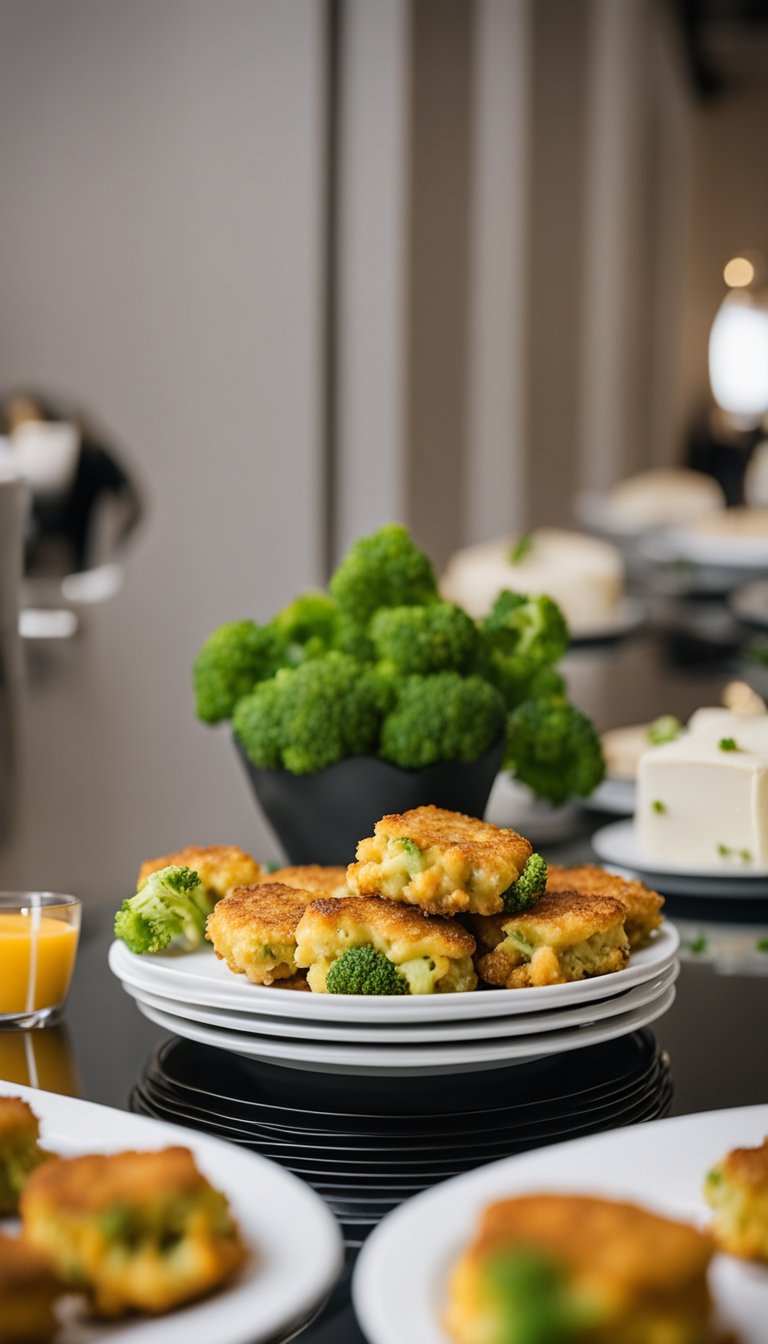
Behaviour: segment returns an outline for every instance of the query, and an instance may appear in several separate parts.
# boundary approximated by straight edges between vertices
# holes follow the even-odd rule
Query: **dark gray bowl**
[[[482,818],[495,777],[503,760],[504,742],[500,741],[472,763],[443,762],[412,772],[375,758],[352,757],[311,775],[299,775],[253,766],[235,738],[235,745],[256,798],[291,863],[347,864],[354,859],[357,841],[372,834],[375,822],[387,813],[402,812],[428,803]]]

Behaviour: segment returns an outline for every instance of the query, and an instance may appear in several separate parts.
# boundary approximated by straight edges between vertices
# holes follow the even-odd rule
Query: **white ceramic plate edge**
[[[745,891],[743,895],[768,896],[768,869],[726,867],[695,869],[682,866],[660,867],[655,861],[644,856],[638,847],[633,818],[626,818],[603,826],[593,834],[591,843],[599,857],[605,861],[652,876],[656,875],[661,880],[666,878],[683,879],[693,885],[698,881],[726,885],[736,883],[739,887],[753,884],[760,889],[752,893]]]

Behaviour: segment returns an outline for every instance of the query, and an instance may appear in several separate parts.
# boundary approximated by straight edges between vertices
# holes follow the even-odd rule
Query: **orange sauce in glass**
[[[17,1013],[56,1006],[64,999],[70,984],[78,942],[78,929],[61,920],[43,915],[37,919],[21,913],[0,912],[0,1013]],[[34,972],[34,985],[30,987],[30,978]]]

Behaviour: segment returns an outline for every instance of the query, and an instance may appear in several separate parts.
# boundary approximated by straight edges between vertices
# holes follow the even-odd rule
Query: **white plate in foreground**
[[[439,1320],[450,1267],[472,1237],[478,1215],[487,1204],[506,1196],[543,1191],[585,1193],[634,1201],[666,1215],[705,1224],[709,1217],[700,1192],[708,1168],[732,1147],[759,1145],[768,1130],[768,1106],[756,1106],[657,1121],[562,1144],[497,1162],[451,1180],[409,1201],[384,1219],[367,1240],[358,1260],[353,1283],[353,1302],[369,1344],[449,1344]],[[743,1344],[765,1344],[768,1315],[768,1268],[717,1256],[711,1282],[717,1306],[729,1326],[738,1330]]]
[[[149,1149],[181,1144],[192,1149],[202,1172],[227,1195],[253,1257],[241,1275],[215,1295],[160,1318],[133,1318],[116,1324],[70,1321],[56,1338],[58,1344],[186,1344],[206,1340],[221,1344],[257,1344],[283,1334],[309,1318],[330,1291],[343,1264],[343,1243],[339,1227],[327,1207],[310,1188],[284,1168],[259,1155],[181,1127],[151,1120],[80,1100],[0,1081],[0,1095],[23,1096],[40,1119],[43,1146],[63,1156],[128,1149]]]
[[[729,898],[737,897],[750,898],[768,897],[768,870],[749,866],[729,866],[725,863],[700,869],[672,865],[662,868],[653,860],[644,855],[638,846],[634,820],[630,818],[605,825],[593,834],[591,842],[596,853],[603,861],[635,872],[665,893],[706,897]]]
[[[652,942],[634,955],[625,970],[573,983],[543,987],[379,998],[308,993],[250,984],[244,976],[233,975],[208,945],[193,952],[180,955],[135,955],[117,940],[109,950],[109,967],[120,981],[135,988],[201,1006],[295,1018],[310,1022],[327,1021],[382,1024],[470,1019],[544,1010],[602,999],[653,979],[674,961],[680,940],[672,924],[665,923]]]
[[[674,1000],[676,987],[672,984],[663,989],[651,1002],[642,1007],[585,1026],[487,1042],[474,1041],[454,1044],[377,1046],[347,1045],[329,1042],[277,1040],[209,1026],[173,1015],[137,999],[139,1010],[151,1021],[178,1036],[262,1062],[314,1072],[344,1073],[401,1076],[415,1072],[420,1075],[453,1073],[458,1068],[468,1072],[521,1062],[585,1047],[620,1037],[651,1023],[668,1010]]]

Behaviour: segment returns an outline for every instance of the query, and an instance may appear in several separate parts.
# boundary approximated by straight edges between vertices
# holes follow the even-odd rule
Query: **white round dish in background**
[[[208,946],[183,955],[140,956],[129,952],[122,942],[114,941],[109,952],[109,967],[119,980],[136,988],[197,1005],[295,1018],[310,1022],[327,1021],[384,1024],[412,1022],[420,1023],[472,1019],[541,1011],[600,1000],[653,979],[673,963],[680,943],[675,927],[666,921],[648,946],[633,954],[630,965],[620,971],[576,982],[550,986],[380,998],[309,993],[255,985],[229,971]]]
[[[705,897],[730,898],[737,896],[749,898],[768,897],[768,869],[745,865],[730,868],[725,865],[696,868],[672,865],[662,867],[642,853],[638,846],[634,818],[629,818],[605,825],[594,833],[591,839],[592,846],[600,859],[636,874],[663,892]]]
[[[190,1005],[184,1001],[155,994],[123,983],[122,988],[136,1001],[172,1015],[215,1027],[263,1037],[363,1045],[367,1046],[437,1044],[466,1041],[488,1041],[501,1038],[518,1037],[585,1025],[644,1006],[675,981],[679,972],[678,962],[674,963],[652,980],[618,995],[592,1003],[537,1013],[517,1014],[490,1019],[476,1019],[467,1023],[452,1021],[422,1025],[405,1023],[398,1026],[341,1024],[324,1022],[309,1023],[296,1019],[279,1018]]]
[[[636,785],[634,780],[614,778],[606,778],[591,795],[581,801],[582,807],[624,817],[633,815],[635,807]]]
[[[610,622],[589,627],[581,627],[571,632],[570,647],[575,650],[588,646],[613,643],[631,636],[643,629],[647,621],[647,609],[645,603],[637,597],[625,596],[621,599],[614,617]]]
[[[193,1340],[215,1340],[217,1344],[256,1344],[284,1336],[309,1320],[328,1295],[343,1267],[343,1243],[339,1227],[324,1202],[309,1187],[283,1167],[262,1156],[190,1130],[80,1100],[0,1081],[0,1095],[22,1096],[41,1120],[42,1140],[46,1148],[63,1155],[159,1148],[180,1144],[192,1150],[202,1172],[227,1195],[243,1235],[253,1253],[251,1261],[233,1283],[209,1297],[160,1318],[137,1317],[117,1322],[100,1322],[95,1335],[92,1322],[70,1319],[56,1337],[57,1344],[111,1344],[189,1344]]]
[[[213,1027],[176,1016],[137,1000],[140,1011],[153,1022],[174,1034],[203,1044],[262,1062],[316,1072],[403,1076],[410,1073],[427,1074],[448,1074],[456,1070],[475,1071],[531,1060],[612,1040],[650,1024],[666,1012],[675,1000],[675,987],[672,983],[643,1007],[583,1026],[490,1042],[475,1041],[452,1044],[381,1046],[345,1045],[331,1042],[276,1040]]]
[[[643,548],[658,559],[664,556],[667,562],[681,559],[703,567],[729,570],[734,569],[759,570],[768,566],[768,536],[708,533],[692,527],[679,527],[667,530],[663,535],[648,539],[648,546]]]
[[[664,1215],[706,1225],[710,1216],[700,1192],[705,1175],[714,1162],[735,1146],[759,1145],[768,1130],[768,1106],[754,1106],[655,1121],[553,1146],[496,1162],[455,1178],[415,1197],[386,1217],[369,1237],[357,1261],[352,1288],[355,1313],[370,1344],[450,1344],[439,1320],[451,1267],[473,1236],[482,1208],[501,1198],[542,1191],[581,1193],[636,1202]],[[737,1332],[743,1344],[765,1344],[765,1323],[768,1318],[768,1274],[761,1268],[720,1254],[715,1260],[711,1282],[715,1301],[725,1323]]]

